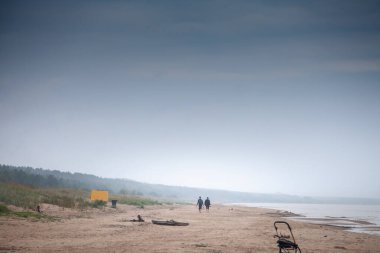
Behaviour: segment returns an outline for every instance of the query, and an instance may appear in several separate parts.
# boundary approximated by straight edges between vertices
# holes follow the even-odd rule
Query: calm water
[[[322,223],[345,227],[355,232],[362,232],[380,235],[380,205],[348,205],[326,204],[305,204],[283,203],[237,203],[240,205],[255,207],[260,207],[284,211],[288,211],[305,217],[301,217],[291,218],[308,222]],[[367,221],[373,224],[360,224],[361,221]]]

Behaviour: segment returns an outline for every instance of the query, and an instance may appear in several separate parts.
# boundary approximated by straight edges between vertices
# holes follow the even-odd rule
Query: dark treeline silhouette
[[[44,175],[46,176],[36,174],[32,174],[28,173],[23,170],[19,169],[11,169],[10,166],[2,165],[0,165],[0,182],[6,182],[17,183],[26,185],[31,186],[47,188],[52,187],[62,187],[65,185],[62,179],[57,178],[52,175]]]
[[[0,182],[9,183],[17,183],[21,184],[35,187],[48,188],[67,188],[84,189],[89,190],[94,188],[98,189],[102,189],[109,190],[107,186],[95,180],[89,180],[89,178],[96,178],[95,176],[87,175],[82,175],[78,173],[60,172],[61,171],[51,170],[36,169],[29,167],[19,167],[7,165],[0,165]]]

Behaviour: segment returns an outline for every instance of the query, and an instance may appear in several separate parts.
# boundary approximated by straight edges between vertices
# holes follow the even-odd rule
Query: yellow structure
[[[108,202],[108,191],[104,191],[92,190],[91,193],[91,201],[100,200],[107,202]]]

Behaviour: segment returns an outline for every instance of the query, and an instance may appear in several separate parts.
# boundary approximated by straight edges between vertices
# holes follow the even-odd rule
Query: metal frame
[[[278,237],[277,244],[279,248],[279,253],[288,253],[292,252],[297,253],[297,252],[302,253],[302,252],[295,240],[292,230],[290,226],[287,222],[283,221],[275,221],[274,223],[274,227],[276,231],[276,233],[275,237]],[[291,240],[289,240],[290,238],[290,236],[286,236],[281,234],[281,232],[279,235],[278,226],[280,224],[285,224],[290,232],[291,238]]]

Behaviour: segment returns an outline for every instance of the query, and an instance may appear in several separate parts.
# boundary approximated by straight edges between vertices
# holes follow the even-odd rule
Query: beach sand
[[[380,236],[350,232],[339,228],[289,220],[272,210],[248,207],[215,205],[210,208],[210,213],[203,210],[200,214],[195,205],[167,205],[147,206],[143,209],[119,204],[116,209],[107,207],[103,209],[93,209],[86,211],[71,210],[43,204],[42,209],[46,214],[58,217],[57,221],[47,220],[37,221],[5,217],[0,217],[0,252],[137,252],[235,252],[278,252],[273,224],[277,220],[285,220],[291,224],[296,241],[304,253],[309,252],[380,252]],[[189,226],[163,226],[151,224],[151,219],[160,220],[174,220],[189,223]],[[139,213],[146,222],[130,222],[131,218],[136,220]]]

